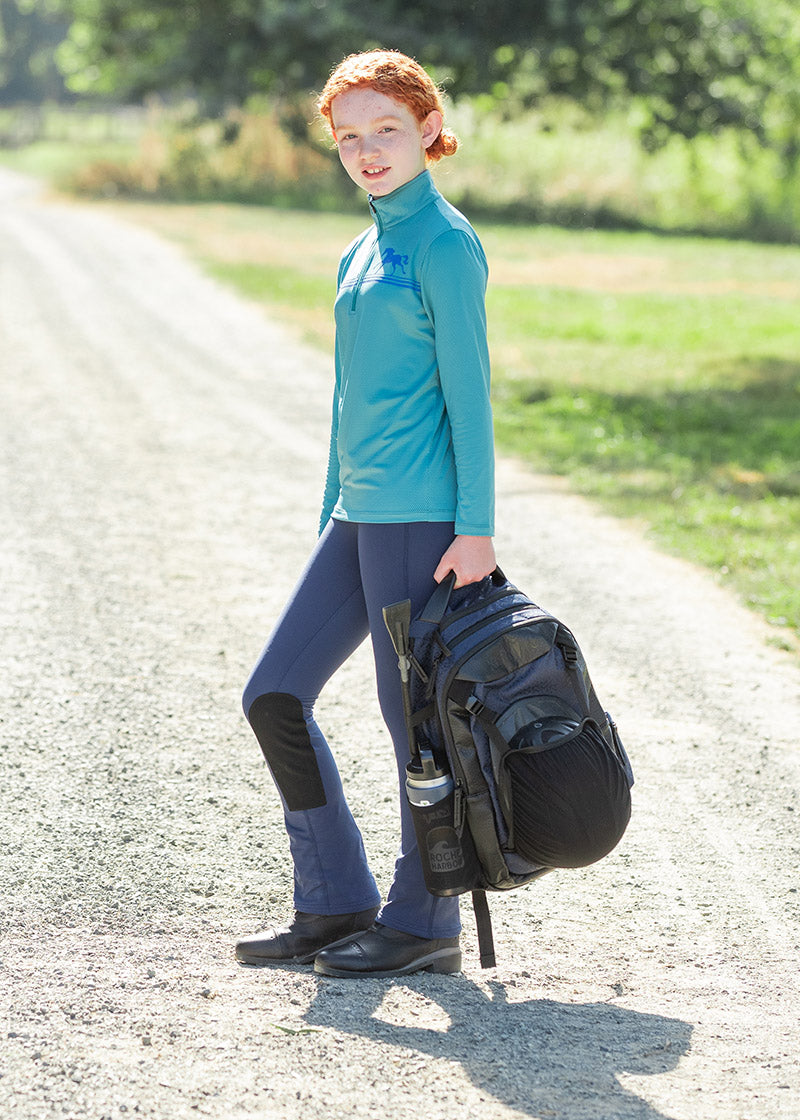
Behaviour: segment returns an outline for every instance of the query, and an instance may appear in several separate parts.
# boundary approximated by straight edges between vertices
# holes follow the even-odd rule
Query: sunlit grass
[[[55,141],[48,140],[33,143],[21,148],[5,148],[0,153],[2,164],[12,169],[56,183],[66,180],[86,164],[96,160],[124,160],[131,156],[132,146],[124,141],[115,142],[104,140],[95,142],[89,141],[79,144],[69,140]]]

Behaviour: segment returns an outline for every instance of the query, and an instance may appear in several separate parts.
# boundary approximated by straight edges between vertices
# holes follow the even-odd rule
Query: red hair
[[[433,110],[443,113],[441,91],[420,64],[402,53],[385,50],[375,50],[348,56],[332,72],[317,101],[317,108],[333,133],[332,104],[335,96],[356,88],[371,88],[406,106],[421,124]],[[427,150],[426,158],[433,163],[444,156],[453,155],[458,147],[457,137],[450,131],[443,128]]]

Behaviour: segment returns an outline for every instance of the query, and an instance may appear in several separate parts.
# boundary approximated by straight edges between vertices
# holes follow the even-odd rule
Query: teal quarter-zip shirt
[[[488,270],[482,246],[468,221],[443,198],[427,170],[385,197],[369,197],[374,223],[347,248],[340,262],[335,313],[336,328],[335,381],[330,452],[321,526],[331,517],[357,522],[454,521],[456,534],[491,536],[494,531],[494,458],[485,303]]]

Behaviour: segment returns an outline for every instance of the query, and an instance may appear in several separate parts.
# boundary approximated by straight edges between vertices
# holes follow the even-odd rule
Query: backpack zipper
[[[460,632],[453,640],[449,648],[452,654],[457,649],[460,643],[487,624],[501,618],[513,613],[518,610],[525,609],[524,605],[517,603],[501,609],[489,616],[485,616],[478,622]],[[519,625],[524,625],[529,622],[539,622],[545,620],[551,616],[545,615],[545,619],[525,620]]]
[[[518,605],[513,605],[503,609],[488,617],[484,617],[481,621],[474,624],[458,634],[452,647],[447,644],[443,636],[441,628],[437,628],[434,636],[440,648],[433,660],[430,674],[426,679],[427,686],[425,695],[428,699],[432,694],[431,687],[434,683],[439,662],[445,657],[453,656],[461,641],[469,636],[485,624],[496,619],[501,618],[515,611]]]
[[[446,629],[454,623],[467,616],[474,611],[481,609],[487,605],[492,605],[514,595],[522,596],[518,589],[510,586],[498,590],[494,593],[480,600],[480,603],[473,603],[458,610],[447,613],[447,620],[443,628],[439,623],[442,630]]]

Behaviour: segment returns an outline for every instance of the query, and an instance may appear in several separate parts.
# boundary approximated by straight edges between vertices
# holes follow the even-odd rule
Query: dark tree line
[[[643,132],[654,143],[674,131],[689,137],[730,125],[750,130],[788,155],[796,148],[800,107],[800,0],[601,0],[372,0],[367,7],[357,0],[0,0],[0,12],[38,10],[43,27],[48,15],[58,17],[69,31],[56,56],[72,90],[135,100],[148,93],[192,93],[211,109],[264,92],[286,100],[321,86],[332,64],[347,53],[377,45],[400,48],[435,69],[453,95],[487,92],[514,111],[549,92],[572,97],[595,109],[633,99],[642,107]]]
[[[69,21],[66,16],[49,12],[46,5],[34,0],[0,0],[0,103],[39,102],[46,100],[63,100],[68,96],[64,76],[55,62],[54,52],[69,31]]]

